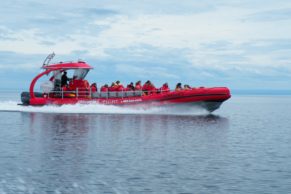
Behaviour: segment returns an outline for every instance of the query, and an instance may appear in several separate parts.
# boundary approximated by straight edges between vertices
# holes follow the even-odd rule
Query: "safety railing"
[[[92,89],[78,88],[75,90],[54,90],[47,93],[47,96],[57,98],[116,98],[135,97],[140,97],[144,95],[149,95],[155,93],[163,93],[170,92],[170,90],[164,91],[160,90],[154,91],[144,91],[140,90],[132,91],[128,91],[122,90],[124,91],[118,91],[98,92],[93,92]]]

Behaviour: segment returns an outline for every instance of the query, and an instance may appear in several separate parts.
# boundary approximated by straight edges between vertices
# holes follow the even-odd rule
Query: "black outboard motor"
[[[21,100],[24,106],[25,105],[29,105],[30,103],[30,93],[28,92],[22,92],[21,95]],[[35,97],[41,97],[44,95],[40,92],[34,92]]]

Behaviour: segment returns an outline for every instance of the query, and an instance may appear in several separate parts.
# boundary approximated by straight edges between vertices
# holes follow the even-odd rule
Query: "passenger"
[[[129,85],[128,83],[126,90],[129,91],[134,91],[135,87],[134,89],[134,85],[132,81]]]
[[[89,87],[91,88],[91,92],[94,93],[98,91],[97,85],[98,84],[94,83]]]
[[[115,89],[116,87],[115,91],[123,91],[124,90],[124,86],[119,82],[121,81],[116,81],[116,85]]]
[[[189,85],[185,84],[184,86],[184,90],[191,90],[192,89]]]
[[[149,85],[150,81],[148,81],[150,80],[146,81],[142,87],[142,91],[147,95],[149,90]]]
[[[67,77],[67,73],[68,72],[64,71],[62,76],[61,79],[61,87],[66,86],[68,85],[68,81],[71,80],[71,79]]]
[[[182,88],[182,84],[180,83],[179,82],[176,86],[175,91],[180,91],[184,88]]]
[[[108,92],[108,84],[105,84],[105,85],[101,87],[100,91],[103,92]]]
[[[152,82],[148,80],[143,86],[142,89],[145,93],[146,94],[150,94],[156,92],[157,92],[157,90],[155,86],[151,83]]]
[[[164,83],[162,87],[161,86],[160,91],[163,93],[171,91],[170,90],[169,86],[168,88],[168,83]]]
[[[136,82],[134,90],[138,90],[136,91],[141,90],[142,90],[141,81],[137,81],[139,82]]]
[[[112,82],[111,86],[108,88],[108,91],[112,92],[110,91],[116,91],[116,83]]]
[[[157,89],[152,82],[150,82],[149,87],[150,94],[151,93],[156,93],[157,91]]]

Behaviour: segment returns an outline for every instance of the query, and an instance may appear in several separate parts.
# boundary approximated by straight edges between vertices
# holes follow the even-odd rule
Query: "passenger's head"
[[[107,88],[108,86],[108,84],[106,84],[103,86]]]
[[[182,86],[182,84],[181,83],[177,83],[176,87],[179,88],[183,87]]]
[[[140,80],[136,82],[136,85],[141,84],[141,81]]]
[[[165,83],[162,85],[167,86],[168,86],[168,83]]]
[[[116,80],[116,84],[119,84],[120,83],[119,79],[117,82]]]
[[[65,71],[62,73],[65,75],[68,73]]]

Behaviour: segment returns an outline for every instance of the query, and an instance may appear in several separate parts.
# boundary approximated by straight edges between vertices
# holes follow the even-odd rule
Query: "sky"
[[[64,0],[60,1],[52,0],[48,1],[30,0],[1,1],[0,8],[0,89],[28,89],[30,82],[35,75],[41,72],[40,68],[45,57],[52,52],[56,53],[54,62],[82,59],[95,68],[88,75],[88,80],[99,85],[119,80],[125,84],[132,81],[143,80],[151,80],[158,86],[167,81],[173,89],[177,81],[194,86],[226,86],[235,90],[254,89],[267,89],[291,90],[291,1],[283,0],[181,0],[141,0],[137,1],[121,0]]]

